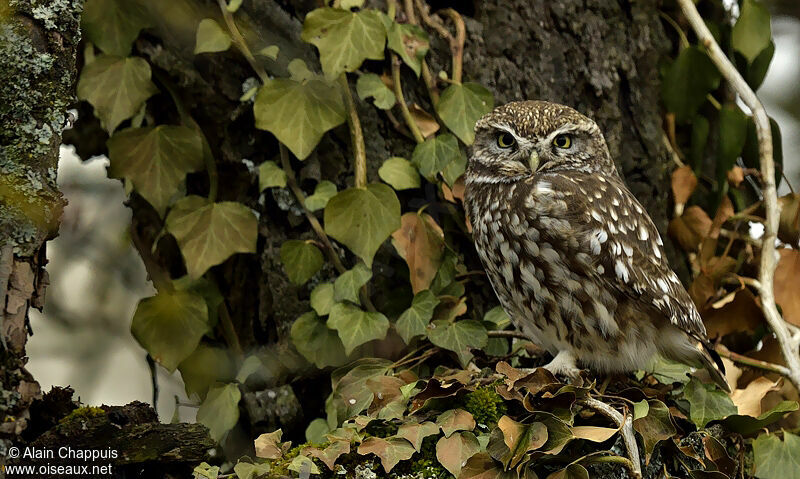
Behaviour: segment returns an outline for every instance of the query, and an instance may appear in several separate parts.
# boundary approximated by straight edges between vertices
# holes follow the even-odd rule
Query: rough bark
[[[29,406],[39,395],[39,386],[25,369],[25,347],[29,330],[28,313],[30,307],[42,309],[46,284],[44,242],[57,231],[64,202],[55,182],[61,134],[67,123],[67,109],[74,101],[73,85],[76,77],[75,59],[80,38],[79,23],[83,0],[13,0],[0,4],[0,293],[2,316],[0,320],[0,415],[0,457],[5,458],[6,449],[24,430],[30,418]]]
[[[664,233],[666,229],[669,157],[663,146],[659,102],[658,61],[670,46],[658,16],[658,1],[602,0],[489,0],[478,2],[431,2],[434,8],[453,6],[463,15],[468,29],[463,79],[482,83],[494,93],[497,104],[516,99],[541,98],[569,104],[597,120],[628,183]],[[263,404],[247,408],[254,435],[267,424],[272,428],[302,420],[302,411],[321,411],[325,394],[318,379],[298,371],[298,358],[287,343],[291,322],[308,309],[309,286],[295,287],[288,282],[278,257],[280,244],[288,238],[313,238],[300,209],[288,192],[265,193],[259,201],[256,176],[241,159],[257,164],[278,157],[278,144],[270,134],[254,129],[252,107],[239,101],[245,79],[256,76],[239,53],[193,56],[192,20],[179,23],[168,19],[138,39],[134,51],[153,64],[156,84],[173,87],[207,137],[218,164],[221,185],[219,199],[243,202],[261,214],[257,262],[240,254],[214,270],[243,348],[249,352],[259,347],[272,366],[256,383],[247,382],[253,393],[293,381],[294,400],[302,403],[300,408],[284,403],[274,411],[290,411],[283,417]],[[303,16],[320,2],[307,0],[255,0],[244,2],[236,17],[254,51],[276,43],[282,50],[277,62],[264,61],[263,65],[270,75],[285,76],[288,60],[301,57],[314,69],[316,52],[300,40]],[[336,182],[341,190],[353,179],[349,164],[349,136],[345,126],[330,132],[307,161],[293,163],[303,187],[310,188],[321,178]],[[355,97],[365,134],[369,181],[378,181],[377,168],[388,156],[410,157],[414,143],[394,129],[388,117]],[[96,138],[105,136],[87,105],[81,106],[81,120],[68,137],[83,158],[106,152]],[[133,230],[148,251],[161,230],[161,219],[144,200],[134,195],[129,203],[133,211]],[[160,236],[155,260],[176,277],[184,274],[180,254],[172,237]],[[428,60],[434,73],[451,68],[448,44],[431,31],[432,47]],[[177,123],[177,114],[166,94],[150,99],[147,111],[160,123]],[[197,0],[175,0],[176,9],[198,17],[212,15],[216,2]],[[405,81],[407,99],[433,111],[421,82],[409,74]],[[428,184],[416,198],[401,194],[401,202],[411,208],[437,201],[434,187]],[[377,303],[388,300],[380,285],[401,263],[380,266],[373,285]],[[467,293],[479,312],[482,305],[497,303],[487,287]],[[186,190],[203,194],[208,190],[204,173],[190,175]],[[317,277],[325,281],[336,274],[328,265]],[[472,254],[467,266],[479,268],[476,254]],[[434,204],[427,211],[435,215],[438,207]],[[377,0],[366,5],[383,7]]]

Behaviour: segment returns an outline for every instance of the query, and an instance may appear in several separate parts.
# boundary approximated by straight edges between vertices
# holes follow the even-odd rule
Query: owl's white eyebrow
[[[552,138],[560,134],[577,131],[589,133],[593,132],[597,129],[596,125],[592,124],[584,124],[578,125],[571,123],[566,123],[559,128],[553,131],[548,137],[548,139]]]
[[[512,135],[517,141],[517,142],[521,144],[527,140],[519,136],[515,132],[510,126],[504,123],[489,123],[488,126],[500,130],[504,131]]]

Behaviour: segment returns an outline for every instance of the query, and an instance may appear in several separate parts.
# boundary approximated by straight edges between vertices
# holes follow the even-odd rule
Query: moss
[[[63,418],[58,423],[63,424],[73,421],[77,419],[85,419],[102,416],[106,414],[104,410],[98,407],[87,407],[89,406],[75,409],[69,414]]]
[[[473,391],[464,396],[463,403],[464,409],[472,414],[477,423],[491,428],[506,412],[506,407],[503,399],[495,390],[495,385],[493,385],[484,386]]]
[[[368,435],[384,438],[391,436],[397,433],[399,426],[391,421],[382,421],[372,421],[366,426],[365,431]]]

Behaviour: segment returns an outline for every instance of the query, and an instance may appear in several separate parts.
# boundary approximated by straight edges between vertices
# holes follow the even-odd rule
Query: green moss
[[[506,407],[503,399],[495,390],[495,385],[489,385],[477,389],[464,396],[463,402],[463,406],[465,410],[471,413],[478,424],[482,424],[488,427],[492,427],[506,412]]]
[[[60,424],[64,424],[72,421],[78,419],[85,419],[102,416],[107,413],[102,409],[97,407],[82,407],[74,410],[69,414],[63,418],[59,422]]]

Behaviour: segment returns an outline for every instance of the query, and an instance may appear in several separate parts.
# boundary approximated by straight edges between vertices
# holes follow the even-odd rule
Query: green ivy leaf
[[[500,459],[506,469],[516,467],[528,452],[535,450],[543,446],[548,441],[548,431],[546,425],[540,422],[535,422],[528,424],[520,423],[504,415],[498,422],[498,428],[502,433],[503,442],[506,447],[505,449],[498,448],[496,443],[492,450],[499,452],[502,451]]]
[[[691,142],[689,155],[691,160],[692,167],[695,171],[699,171],[702,166],[705,155],[705,149],[707,142],[710,129],[709,121],[703,116],[699,114],[694,117],[691,123],[692,132],[691,133]]]
[[[570,464],[565,468],[560,470],[548,476],[548,479],[590,479],[590,475],[585,467],[579,464]]]
[[[431,182],[435,182],[436,174],[442,171],[453,162],[464,161],[464,157],[455,136],[445,133],[428,139],[424,142],[416,146],[412,155],[412,162],[423,176]]]
[[[736,160],[740,155],[744,146],[747,134],[748,116],[741,111],[738,106],[724,106],[719,112],[719,144],[718,159],[716,163],[718,181],[726,181],[725,176],[728,171],[736,164]]]
[[[216,382],[232,382],[235,376],[235,366],[233,360],[227,350],[200,344],[195,351],[178,365],[187,395],[197,394],[203,400],[209,388]]]
[[[466,172],[467,160],[464,155],[460,155],[455,160],[450,162],[441,172],[443,179],[448,186],[452,188],[457,179]]]
[[[760,430],[781,419],[788,413],[797,411],[800,407],[796,401],[792,401],[784,400],[768,411],[766,411],[756,418],[751,416],[734,414],[721,421],[721,424],[728,430],[744,435],[750,435]]]
[[[281,246],[280,255],[281,261],[291,282],[297,285],[301,285],[308,281],[324,264],[324,258],[322,253],[315,245],[310,242],[301,240],[287,240]]]
[[[395,326],[398,333],[407,345],[414,337],[426,334],[426,328],[433,316],[434,309],[440,303],[437,297],[429,290],[424,290],[416,294],[413,299],[411,306],[402,313],[398,319]]]
[[[694,424],[701,428],[710,422],[716,420],[723,419],[731,415],[737,414],[738,410],[736,406],[727,394],[717,388],[713,385],[708,385],[701,382],[693,376],[684,389],[684,394],[686,399],[690,405],[690,418]]]
[[[193,469],[193,479],[217,479],[219,475],[220,466],[212,466],[205,462],[203,462],[199,465]]]
[[[468,431],[463,431],[448,437],[443,437],[439,439],[436,445],[436,456],[439,463],[455,477],[459,477],[463,466],[471,457],[479,452],[481,448],[477,439],[473,433]]]
[[[777,434],[761,434],[753,443],[753,448],[755,468],[755,476],[761,479],[780,479],[795,478],[800,470],[800,437],[784,431],[784,438],[782,442]]]
[[[322,444],[327,442],[326,436],[331,430],[328,425],[326,419],[322,418],[316,418],[310,422],[305,431],[306,441],[313,444]]]
[[[310,211],[316,211],[325,208],[328,202],[337,192],[337,188],[335,184],[327,180],[323,180],[316,185],[314,193],[306,198],[304,203],[306,208]]]
[[[244,462],[238,462],[233,469],[238,479],[256,479],[266,474],[270,471],[270,465],[267,463],[259,464],[255,464]]]
[[[310,305],[321,317],[329,314],[331,308],[335,302],[334,297],[334,285],[330,283],[321,283],[314,288],[310,294]]]
[[[304,23],[301,38],[305,41],[313,44],[318,48],[323,72],[330,80],[345,72],[352,72],[359,68],[365,59],[380,60],[384,58],[384,49],[386,41],[386,31],[378,11],[370,9],[354,12],[332,8],[318,8],[307,14]]]
[[[331,309],[327,323],[328,327],[337,330],[345,348],[345,353],[349,355],[356,347],[372,340],[384,339],[389,327],[389,321],[384,315],[378,312],[365,312],[358,307],[347,303],[337,303]]]
[[[419,174],[414,166],[406,159],[399,157],[391,157],[385,161],[379,169],[378,174],[381,179],[397,190],[411,189],[420,187],[420,181]]]
[[[137,2],[126,0],[86,0],[81,18],[81,27],[86,39],[101,49],[104,53],[111,55],[126,56],[130,54],[132,42],[138,37],[139,31],[152,25],[146,9]]]
[[[264,161],[259,167],[259,191],[263,191],[267,188],[276,187],[282,188],[286,186],[287,178],[286,172],[273,161]]]
[[[199,278],[211,267],[221,263],[235,253],[255,253],[258,222],[252,211],[241,203],[231,202],[208,203],[206,199],[196,196],[188,196],[178,201],[167,216],[165,223],[166,230],[175,237],[185,260],[188,274],[193,278]]]
[[[168,292],[164,291],[154,296],[142,299],[138,304],[132,320],[131,332],[139,343],[155,361],[171,372],[196,349],[203,335],[209,331],[207,306],[203,298],[198,294],[186,291],[178,291]]]
[[[699,108],[705,103],[707,94],[719,87],[720,75],[716,67],[704,51],[696,46],[691,46],[682,50],[678,57],[668,69],[662,83],[662,96],[666,109],[675,114],[677,123],[685,123],[692,119]]]
[[[394,192],[389,186],[381,184],[371,184],[363,188],[351,188],[341,192],[332,198],[325,207],[324,216],[325,230],[328,235],[339,241],[364,260],[368,267],[371,267],[373,258],[381,244],[396,230],[400,227],[400,204]]]
[[[175,290],[188,291],[201,295],[204,299],[208,308],[208,324],[212,329],[216,326],[218,319],[218,309],[224,300],[216,284],[205,278],[198,278],[194,279],[186,275],[183,277],[171,280]]]
[[[197,421],[207,427],[211,438],[217,442],[221,442],[229,431],[237,424],[239,417],[239,409],[238,404],[241,398],[241,393],[238,387],[234,382],[226,385],[216,387],[209,390],[205,400],[197,411]]]
[[[295,348],[309,361],[321,369],[330,366],[339,366],[345,363],[347,359],[342,342],[336,332],[326,326],[325,322],[318,318],[315,312],[311,311],[301,316],[293,322],[290,335]]]
[[[321,472],[316,464],[309,458],[303,455],[299,455],[294,457],[290,463],[287,468],[288,469],[295,472],[299,475],[308,473],[313,474],[320,474]]]
[[[120,123],[136,114],[147,99],[158,91],[156,87],[151,81],[151,70],[147,61],[139,57],[130,57],[126,58],[115,56],[103,55],[96,58],[92,63],[85,65],[81,72],[77,87],[78,98],[87,101],[94,107],[95,115],[99,118],[104,129],[111,135]]]
[[[754,91],[757,90],[765,78],[770,64],[773,58],[775,51],[775,46],[774,42],[770,41],[768,46],[758,54],[758,55],[746,68],[745,78],[748,84]]]
[[[243,1],[244,0],[231,0],[227,3],[226,8],[226,10],[231,13],[235,13],[240,8]]]
[[[395,105],[396,101],[395,95],[383,82],[378,75],[372,73],[368,73],[360,76],[357,81],[356,88],[357,93],[360,98],[366,101],[369,97],[374,98],[374,103],[376,107],[385,110],[391,109]]]
[[[216,21],[210,18],[204,18],[199,24],[196,33],[196,40],[194,54],[220,52],[228,50],[232,42],[228,33],[220,27]]]
[[[495,306],[495,307],[486,312],[484,316],[483,321],[492,323],[495,329],[500,330],[504,329],[510,325],[511,321],[509,316],[501,306]]]
[[[770,17],[768,9],[758,1],[754,0],[743,0],[741,12],[738,19],[732,30],[731,37],[731,42],[734,49],[739,52],[751,63],[763,50],[768,47],[772,37],[771,32]]]
[[[372,272],[367,266],[362,263],[358,263],[355,267],[341,274],[334,282],[334,301],[337,302],[349,301],[353,303],[360,304],[359,295],[360,288],[366,284],[372,278]]]
[[[636,414],[642,414],[642,417],[635,417],[633,424],[634,429],[641,434],[645,448],[647,459],[651,455],[657,443],[662,440],[666,440],[672,437],[676,431],[671,419],[671,415],[667,406],[662,402],[655,399],[643,402],[641,406],[635,405]]]
[[[421,72],[421,63],[429,49],[429,39],[426,31],[418,26],[411,24],[402,24],[393,22],[387,33],[388,41],[388,47],[399,55],[403,60],[415,73],[418,78]]]
[[[269,45],[256,52],[259,55],[264,56],[272,60],[276,60],[281,49],[276,45]]]
[[[254,112],[257,128],[271,132],[282,143],[287,146],[298,159],[302,160],[308,157],[320,140],[325,132],[345,122],[345,107],[340,93],[334,85],[317,78],[312,78],[302,81],[283,79],[268,80],[260,89],[255,99]]]
[[[143,197],[163,216],[170,200],[178,190],[187,173],[204,169],[202,140],[196,131],[183,126],[160,125],[156,127],[126,129],[115,134],[108,140],[108,145],[110,164],[108,171],[109,176],[115,178],[124,178],[130,181],[138,193]]]
[[[357,450],[360,455],[374,454],[380,458],[384,470],[388,474],[396,464],[403,460],[410,459],[415,452],[414,448],[407,440],[396,437],[392,437],[385,439],[378,437],[369,437],[361,443]]]
[[[438,425],[428,421],[425,421],[421,423],[408,423],[400,425],[396,435],[409,441],[417,452],[421,451],[422,443],[424,438],[438,433],[440,429]]]
[[[445,89],[436,105],[436,110],[439,116],[448,128],[456,134],[465,144],[470,145],[474,140],[474,125],[482,116],[491,111],[494,105],[493,95],[484,87],[476,83],[464,83],[462,84],[453,84]]]
[[[427,331],[428,337],[433,344],[442,348],[455,352],[463,366],[467,365],[472,356],[468,348],[474,348],[478,349],[482,348],[487,344],[488,338],[485,328],[478,321],[470,320],[466,320],[456,321],[451,323],[446,320],[435,320],[428,326]]]

